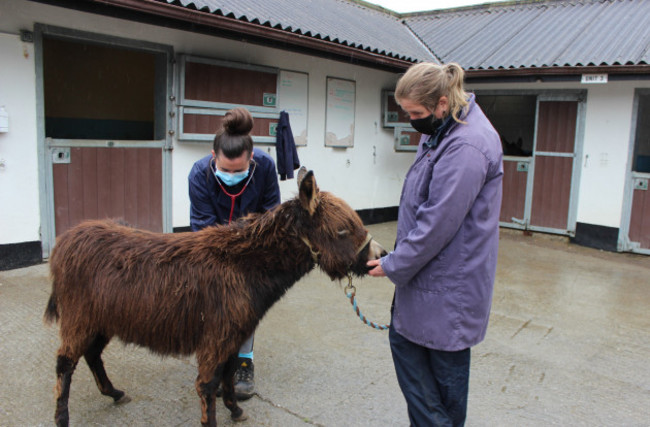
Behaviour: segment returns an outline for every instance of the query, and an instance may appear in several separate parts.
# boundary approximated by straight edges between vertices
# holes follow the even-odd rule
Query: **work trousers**
[[[456,427],[464,425],[466,416],[470,363],[470,349],[451,352],[430,349],[411,342],[396,332],[391,324],[389,332],[389,340],[398,382],[407,403],[408,414],[411,425],[415,427],[452,426]]]

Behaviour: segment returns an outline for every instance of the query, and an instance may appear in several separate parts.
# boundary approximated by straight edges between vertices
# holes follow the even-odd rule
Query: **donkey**
[[[366,262],[384,255],[385,251],[368,233],[356,212],[342,200],[327,192],[320,192],[312,172],[303,171],[298,178],[299,193],[296,197],[263,214],[251,214],[227,226],[209,227],[198,232],[163,234],[134,229],[109,220],[84,222],[60,236],[51,256],[52,291],[44,316],[46,322],[59,321],[61,342],[56,361],[56,425],[65,426],[69,423],[68,400],[72,376],[80,357],[84,357],[102,394],[112,397],[117,404],[130,400],[123,391],[114,388],[105,371],[101,357],[104,348],[114,336],[127,343],[143,346],[160,355],[196,355],[198,371],[195,387],[201,401],[201,425],[216,426],[215,400],[218,386],[222,384],[223,402],[236,422],[247,418],[236,400],[233,381],[238,350],[271,306],[293,285],[317,265],[334,281],[350,274],[360,276],[367,273]]]

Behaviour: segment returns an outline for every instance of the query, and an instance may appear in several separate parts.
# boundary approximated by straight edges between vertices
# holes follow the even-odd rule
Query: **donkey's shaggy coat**
[[[51,257],[52,292],[45,314],[46,321],[59,320],[61,343],[57,359],[57,406],[54,419],[59,426],[69,424],[68,399],[72,374],[80,358],[85,357],[101,392],[118,402],[128,400],[123,391],[114,388],[104,369],[100,353],[115,335],[125,342],[144,346],[161,355],[197,353],[198,375],[195,385],[201,400],[202,424],[216,426],[215,395],[220,381],[223,387],[223,401],[235,420],[246,419],[234,396],[233,378],[239,347],[254,330],[265,313],[297,281],[318,263],[321,269],[333,279],[339,279],[350,273],[365,275],[367,260],[380,258],[384,250],[375,242],[370,240],[359,217],[345,202],[329,193],[319,191],[311,171],[299,181],[299,195],[268,213],[246,216],[230,226],[214,226],[194,233],[161,234],[133,229],[110,221],[88,221],[64,233],[58,240]]]

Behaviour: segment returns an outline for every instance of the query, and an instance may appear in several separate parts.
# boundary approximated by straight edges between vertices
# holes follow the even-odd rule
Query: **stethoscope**
[[[238,194],[232,194],[227,191],[222,183],[216,174],[216,162],[214,165],[214,169],[212,174],[220,187],[223,193],[230,197],[231,201],[231,205],[229,219],[228,224],[230,224],[232,220],[233,215],[235,206],[235,201],[237,197],[241,196],[246,189],[252,178],[256,169],[256,162],[251,159],[253,165],[253,169],[243,187]],[[212,161],[210,166],[212,170]]]

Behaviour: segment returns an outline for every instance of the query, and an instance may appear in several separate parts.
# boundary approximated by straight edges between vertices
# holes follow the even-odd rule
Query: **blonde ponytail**
[[[448,92],[447,96],[449,101],[450,111],[455,121],[461,122],[460,117],[461,112],[468,104],[467,97],[468,99],[468,94],[464,91],[464,87],[463,83],[464,79],[464,71],[459,64],[451,62],[445,65],[444,67],[448,77]]]

